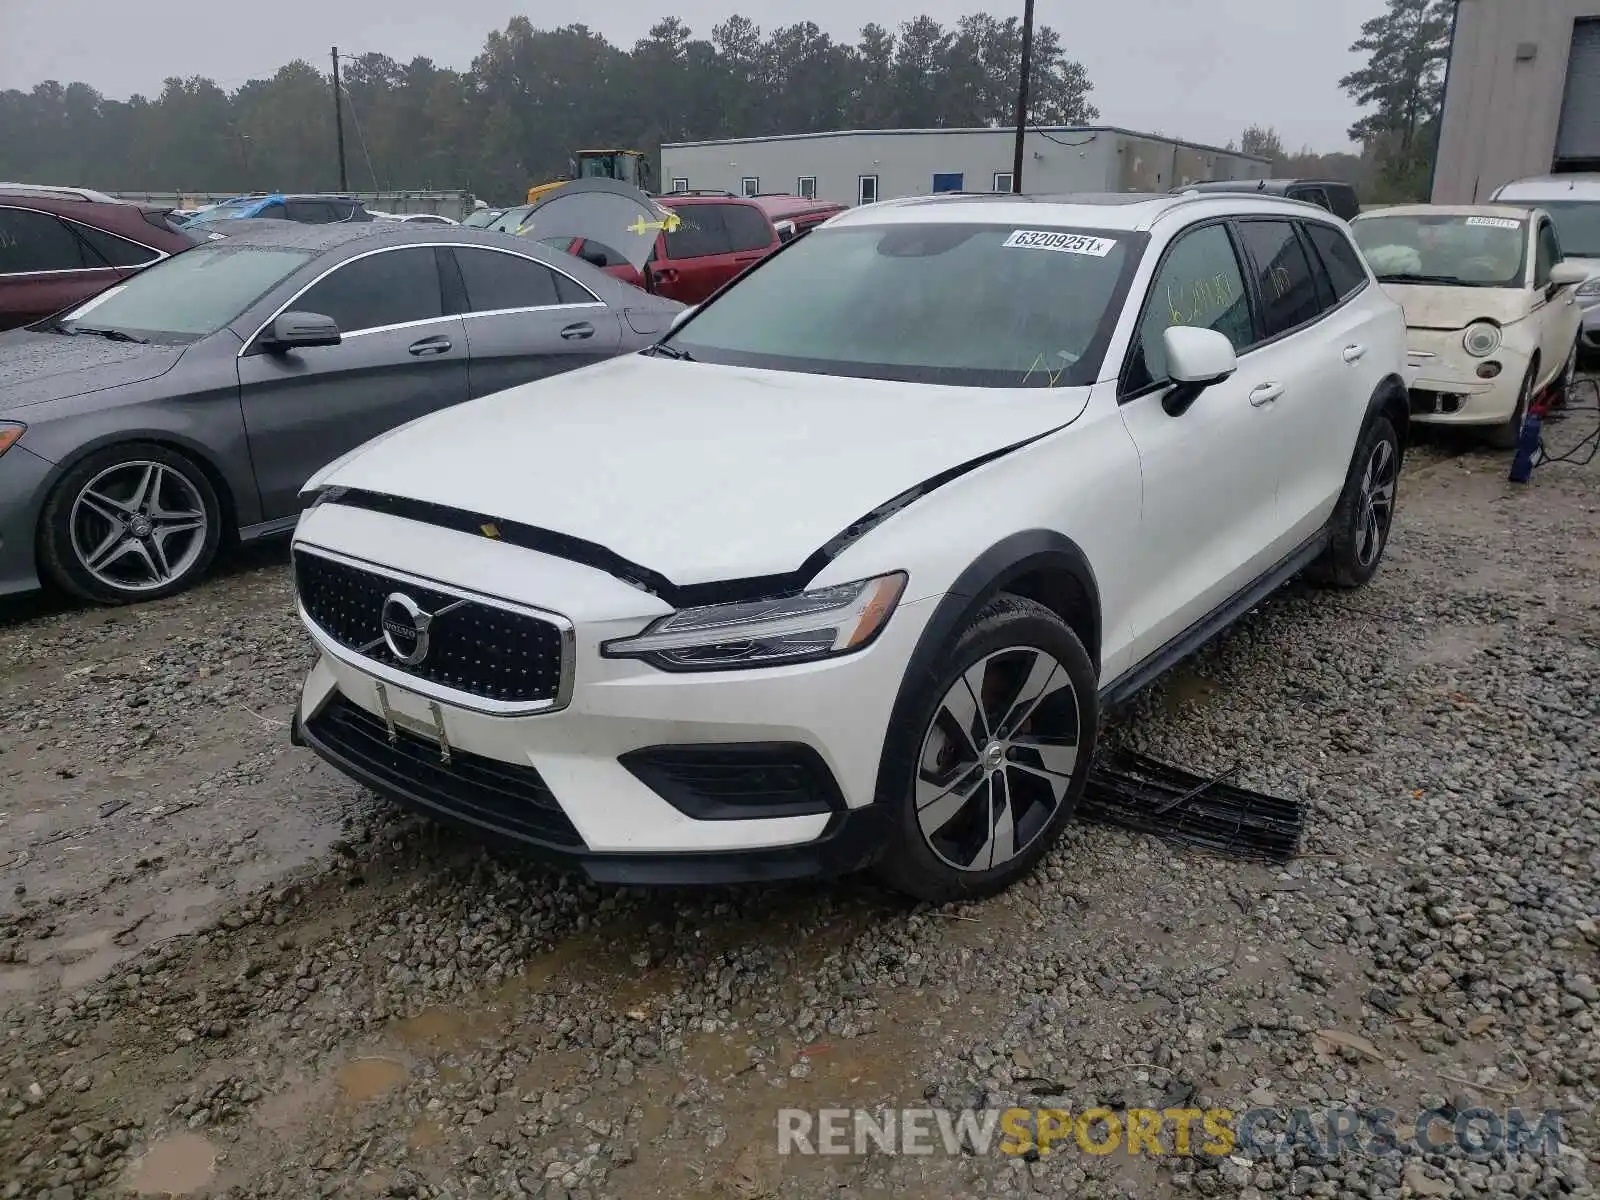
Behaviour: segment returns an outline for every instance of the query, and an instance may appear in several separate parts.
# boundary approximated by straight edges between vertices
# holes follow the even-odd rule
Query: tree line
[[[867,23],[854,43],[836,41],[811,21],[764,31],[745,16],[732,15],[700,39],[678,17],[663,18],[629,49],[619,48],[581,23],[537,30],[525,16],[490,34],[468,70],[441,68],[423,56],[403,64],[377,52],[350,57],[342,65],[348,183],[352,191],[466,187],[489,200],[512,201],[532,184],[564,175],[573,149],[621,146],[655,153],[663,142],[860,128],[996,126],[1014,122],[1022,35],[1018,19],[975,12],[948,27],[924,14],[891,30]],[[0,92],[0,178],[66,183],[117,191],[332,190],[338,183],[331,73],[298,59],[231,92],[206,77],[169,78],[155,98],[108,99],[83,81]],[[1239,148],[1272,159],[1275,174],[1345,178],[1376,201],[1423,198],[1437,135],[1450,24],[1450,0],[1386,0],[1385,12],[1364,23],[1352,48],[1366,63],[1339,81],[1363,112],[1349,131],[1361,154],[1290,153],[1271,127],[1251,126]],[[1054,28],[1035,29],[1028,119],[1037,125],[1082,125],[1098,119],[1091,82]]]
[[[923,15],[894,30],[868,23],[854,44],[836,41],[811,21],[763,32],[751,19],[734,14],[701,39],[679,18],[664,18],[630,49],[620,49],[581,23],[539,30],[524,16],[491,33],[468,71],[451,70],[420,57],[404,64],[374,52],[341,63],[348,184],[352,190],[465,187],[491,200],[510,201],[532,184],[562,175],[575,148],[620,146],[655,152],[663,142],[854,128],[1004,125],[1014,121],[1021,61],[1020,21],[976,12],[948,27]],[[252,80],[230,93],[206,77],[168,78],[158,96],[108,100],[87,83],[43,82],[30,91],[0,91],[0,178],[57,182],[117,191],[330,190],[338,184],[331,73],[296,59],[268,79]],[[1080,124],[1098,119],[1089,79],[1050,26],[1035,29],[1030,86],[1030,120],[1040,124]]]

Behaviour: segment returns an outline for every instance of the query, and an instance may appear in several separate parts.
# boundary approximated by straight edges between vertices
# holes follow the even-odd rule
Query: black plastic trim
[[[697,820],[753,820],[847,812],[847,806],[831,770],[816,749],[803,743],[764,742],[663,745],[635,749],[619,757],[619,763],[649,788],[683,814]],[[696,771],[704,776],[722,775],[730,783],[742,777],[759,784],[758,773],[773,769],[798,771],[802,776],[803,798],[782,800],[773,799],[763,803],[736,803],[696,787],[683,776]]]
[[[290,741],[305,745],[337,769],[386,800],[419,811],[443,824],[461,828],[493,845],[557,865],[580,869],[594,883],[636,886],[720,886],[848,875],[868,865],[881,850],[889,833],[887,814],[879,804],[835,813],[817,839],[799,845],[736,851],[676,853],[603,854],[528,840],[436,807],[426,796],[411,788],[396,786],[347,761],[319,742],[297,717],[291,725]]]
[[[1089,599],[1090,645],[1085,646],[1098,675],[1101,634],[1100,596],[1097,581],[1087,556],[1075,542],[1054,530],[1035,529],[1016,532],[991,546],[966,567],[937,605],[909,658],[891,713],[876,780],[875,807],[887,807],[897,802],[895,780],[908,778],[915,764],[921,730],[914,727],[912,717],[925,689],[935,686],[940,659],[981,608],[1014,581],[1040,569],[1065,569],[1080,585]]]
[[[1325,527],[1259,577],[1100,691],[1099,701],[1102,715],[1113,706],[1123,703],[1163,674],[1200,649],[1249,610],[1259,604],[1314,561],[1328,544],[1331,534]]]

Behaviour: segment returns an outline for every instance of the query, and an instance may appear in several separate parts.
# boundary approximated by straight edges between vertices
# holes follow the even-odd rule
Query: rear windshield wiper
[[[72,332],[101,336],[110,341],[140,344],[148,344],[148,339],[137,336],[118,329],[108,328],[100,328],[77,326]]]
[[[677,347],[662,343],[657,343],[647,348],[644,352],[648,354],[664,356],[674,360],[683,361],[695,361],[688,352]]]

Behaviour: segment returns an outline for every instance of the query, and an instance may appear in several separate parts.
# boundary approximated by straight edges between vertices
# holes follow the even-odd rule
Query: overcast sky
[[[1037,0],[1037,21],[1060,29],[1068,54],[1086,64],[1103,123],[1222,145],[1254,121],[1276,126],[1288,148],[1342,149],[1355,112],[1336,81],[1358,63],[1347,51],[1364,20],[1383,8],[1383,0],[1169,0]],[[349,52],[378,51],[403,61],[422,54],[443,66],[467,68],[488,31],[529,8],[525,0],[480,0],[464,5],[441,0],[274,0],[266,4],[149,5],[120,0],[0,0],[0,88],[28,89],[41,80],[85,81],[112,98],[157,91],[166,76],[207,75],[230,90],[299,56],[325,68],[332,43]],[[537,27],[582,21],[619,45],[630,46],[661,14],[677,13],[702,37],[731,12],[742,10],[765,29],[811,19],[837,38],[854,42],[858,26],[869,20],[891,27],[923,11],[948,24],[969,10],[1008,11],[984,0],[767,0],[760,5],[736,0],[612,0],[602,6],[547,0],[530,15]]]

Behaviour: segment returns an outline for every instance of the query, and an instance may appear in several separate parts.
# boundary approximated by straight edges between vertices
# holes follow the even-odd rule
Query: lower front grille
[[[760,819],[824,814],[845,809],[844,802],[831,771],[815,749],[800,743],[732,743],[649,747],[625,753],[618,761],[640,780],[685,815],[701,820]]]
[[[306,725],[306,733],[314,745],[381,792],[428,812],[521,840],[561,848],[582,849],[584,842],[537,771],[529,765],[508,763],[452,748],[449,763],[442,761],[439,745],[400,728],[392,743],[384,721],[337,694]]]

